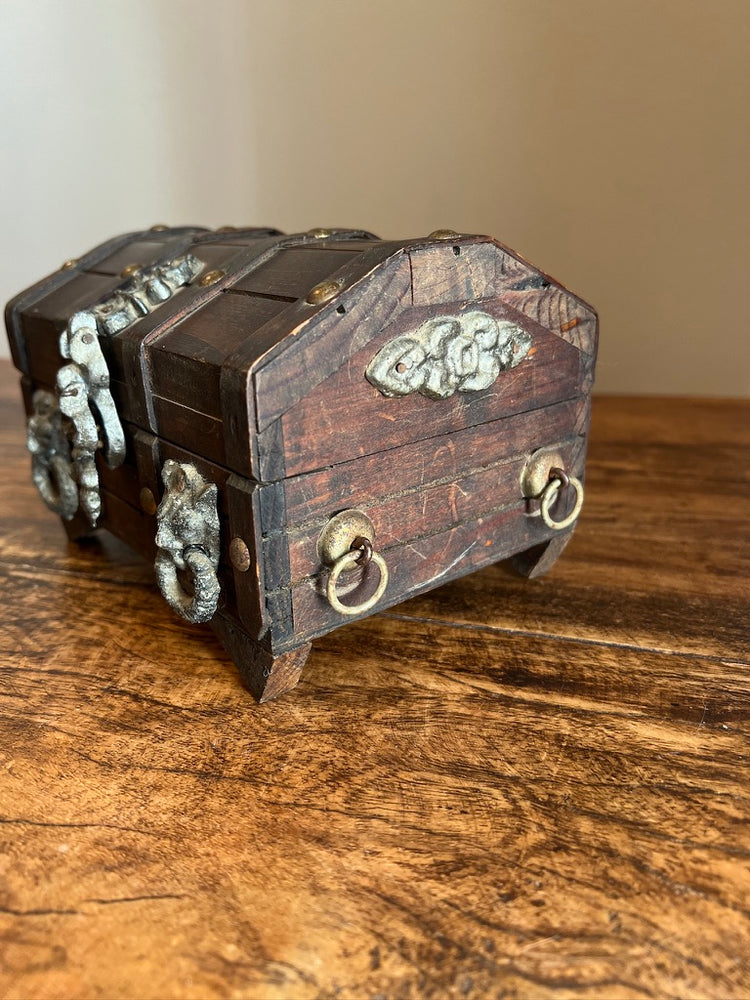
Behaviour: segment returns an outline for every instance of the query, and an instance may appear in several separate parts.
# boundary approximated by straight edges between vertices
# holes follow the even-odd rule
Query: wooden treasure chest
[[[382,241],[368,232],[332,229],[287,236],[273,229],[155,228],[104,243],[11,300],[5,314],[14,362],[21,372],[33,479],[45,503],[60,515],[71,539],[104,527],[154,562],[160,591],[175,611],[191,622],[210,622],[255,697],[266,701],[295,685],[314,637],[494,562],[512,557],[520,572],[531,577],[549,569],[570,537],[583,501],[583,477],[598,324],[593,308],[492,238],[441,231],[410,241]]]

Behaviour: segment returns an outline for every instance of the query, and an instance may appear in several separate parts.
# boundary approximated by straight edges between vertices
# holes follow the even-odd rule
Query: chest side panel
[[[282,423],[287,476],[294,476],[314,468],[346,461],[354,455],[366,455],[387,451],[407,442],[439,436],[575,397],[581,391],[580,352],[573,346],[508,306],[498,298],[478,302],[453,304],[445,314],[456,317],[473,314],[478,309],[498,320],[524,328],[532,340],[526,357],[517,366],[501,372],[487,389],[467,392],[455,391],[449,398],[432,399],[417,391],[405,396],[387,397],[364,376],[372,361],[391,341],[405,341],[436,311],[428,307],[409,308],[351,359],[283,416]]]
[[[554,534],[541,523],[536,502],[524,499],[520,476],[529,457],[537,448],[555,446],[570,474],[583,475],[589,413],[589,397],[581,396],[546,407],[406,445],[285,480],[284,484],[285,523],[264,534],[262,547],[267,585],[277,593],[271,601],[281,607],[291,605],[294,638],[313,637],[340,623],[340,616],[329,607],[324,595],[326,574],[317,551],[317,539],[328,520],[342,509],[363,509],[375,526],[375,546],[387,560],[391,578],[380,608],[392,605],[415,593],[550,539]],[[275,572],[275,567],[283,567],[283,576]]]

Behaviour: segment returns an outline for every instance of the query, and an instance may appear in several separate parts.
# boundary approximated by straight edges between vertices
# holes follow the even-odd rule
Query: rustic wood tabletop
[[[750,992],[750,625],[750,403],[738,401],[595,397],[586,504],[573,540],[548,577],[529,582],[496,565],[317,641],[297,689],[261,707],[241,687],[236,671],[209,630],[181,623],[159,597],[151,567],[109,536],[72,546],[31,485],[16,373],[0,365],[1,538],[0,696],[0,994],[9,997],[507,998],[518,997],[747,997]]]

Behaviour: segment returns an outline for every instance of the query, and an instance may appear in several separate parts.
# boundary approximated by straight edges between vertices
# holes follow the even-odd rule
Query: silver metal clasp
[[[117,469],[126,457],[125,435],[110,389],[110,376],[99,339],[121,332],[158,307],[201,273],[206,265],[191,254],[185,255],[147,267],[128,269],[127,280],[105,301],[73,315],[60,336],[59,346],[61,355],[70,362],[59,369],[56,380],[57,399],[45,390],[34,394],[34,411],[29,419],[27,441],[32,457],[32,478],[46,505],[69,521],[80,505],[93,528],[101,515],[101,498],[95,454],[102,447],[108,467]]]

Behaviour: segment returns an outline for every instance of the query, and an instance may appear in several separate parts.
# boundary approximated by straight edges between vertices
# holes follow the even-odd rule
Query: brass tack
[[[61,266],[61,270],[70,269],[74,267],[78,264],[78,259],[72,258],[65,260]]]
[[[121,272],[121,277],[126,278],[131,276],[141,269],[141,264],[133,263],[126,266]]]
[[[218,269],[205,272],[198,280],[198,284],[203,287],[211,286],[225,276],[225,271]]]
[[[223,225],[215,229],[216,233],[222,233],[235,231],[237,227],[232,225]]]
[[[245,572],[250,568],[251,562],[250,554],[246,544],[240,537],[234,537],[230,544],[229,551],[231,562],[235,569],[241,572]]]
[[[331,230],[324,228],[314,228],[309,230],[307,234],[313,237],[321,239],[331,236]]]
[[[155,515],[157,508],[157,506],[153,492],[147,487],[143,487],[140,492],[140,506],[145,513],[149,515]]]
[[[150,231],[159,232],[168,230],[168,226],[164,224],[155,224],[150,227]]]
[[[442,240],[450,240],[459,237],[460,234],[450,229],[439,229],[430,233],[427,238],[429,239]]]
[[[335,297],[341,289],[339,282],[332,280],[325,280],[312,288],[305,299],[307,303],[313,305],[318,305],[326,303]]]

